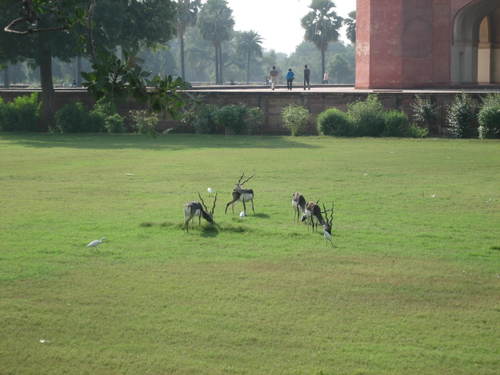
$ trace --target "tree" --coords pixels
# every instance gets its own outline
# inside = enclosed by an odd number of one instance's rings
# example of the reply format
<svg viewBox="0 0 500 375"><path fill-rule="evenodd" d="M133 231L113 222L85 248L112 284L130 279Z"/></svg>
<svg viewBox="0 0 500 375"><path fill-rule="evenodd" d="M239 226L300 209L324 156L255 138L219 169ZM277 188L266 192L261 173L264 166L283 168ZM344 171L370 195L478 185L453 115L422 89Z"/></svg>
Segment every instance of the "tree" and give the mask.
<svg viewBox="0 0 500 375"><path fill-rule="evenodd" d="M354 44L356 43L356 11L353 11L348 14L348 18L344 20L344 23L347 27L346 34L348 39Z"/></svg>
<svg viewBox="0 0 500 375"><path fill-rule="evenodd" d="M310 6L311 10L302 20L302 26L305 30L305 39L314 43L321 53L322 76L325 72L325 54L328 48L328 43L339 40L339 29L342 25L343 19L337 15L333 8L335 8L335 4L329 0L313 0Z"/></svg>
<svg viewBox="0 0 500 375"><path fill-rule="evenodd" d="M250 81L250 68L251 58L254 56L262 57L262 40L261 36L257 33L253 31L246 31L238 34L237 41L237 49L242 55L246 57L246 83L248 84Z"/></svg>
<svg viewBox="0 0 500 375"><path fill-rule="evenodd" d="M2 11L0 15L0 24L5 25L5 32L0 32L0 63L33 59L40 68L40 78L42 89L42 109L40 130L46 130L53 121L53 102L54 90L52 78L52 58L57 57L66 63L73 57L88 54L95 60L95 47L102 51L112 51L118 46L135 54L143 45L149 46L169 40L175 32L175 4L169 0L84 0L0 0Z"/></svg>
<svg viewBox="0 0 500 375"><path fill-rule="evenodd" d="M215 58L216 84L223 84L223 66L222 43L231 39L234 22L232 15L232 11L228 6L226 0L208 0L201 9L198 19L198 25L201 33L204 39L209 41L214 45Z"/></svg>
<svg viewBox="0 0 500 375"><path fill-rule="evenodd" d="M178 0L177 5L177 35L179 40L180 46L180 54L181 76L184 81L185 79L185 53L184 38L187 28L196 24L198 11L201 5L201 0Z"/></svg>
<svg viewBox="0 0 500 375"><path fill-rule="evenodd" d="M354 80L354 71L353 66L355 65L350 63L344 54L335 54L328 66L328 70L332 79L333 83L352 83Z"/></svg>

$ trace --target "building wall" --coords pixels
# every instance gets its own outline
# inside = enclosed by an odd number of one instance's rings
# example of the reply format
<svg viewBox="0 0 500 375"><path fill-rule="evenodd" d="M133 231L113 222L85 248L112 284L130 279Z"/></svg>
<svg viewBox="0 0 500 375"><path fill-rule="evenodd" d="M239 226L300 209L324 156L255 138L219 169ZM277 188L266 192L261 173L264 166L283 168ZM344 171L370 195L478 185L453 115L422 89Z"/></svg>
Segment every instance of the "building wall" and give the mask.
<svg viewBox="0 0 500 375"><path fill-rule="evenodd" d="M470 56L477 58L477 53L471 50L454 49L456 55L452 55L452 46L454 42L461 43L454 40L454 27L456 14L466 6L479 3L482 7L486 2L488 7L500 5L497 0L357 0L357 23L359 27L357 37L357 69L356 88L414 88L448 86L452 84L452 76L466 76L465 82L477 82L476 72L477 61ZM491 49L496 61L500 58L500 42ZM456 71L452 72L452 61L456 61L454 68ZM469 45L474 42L468 40Z"/></svg>

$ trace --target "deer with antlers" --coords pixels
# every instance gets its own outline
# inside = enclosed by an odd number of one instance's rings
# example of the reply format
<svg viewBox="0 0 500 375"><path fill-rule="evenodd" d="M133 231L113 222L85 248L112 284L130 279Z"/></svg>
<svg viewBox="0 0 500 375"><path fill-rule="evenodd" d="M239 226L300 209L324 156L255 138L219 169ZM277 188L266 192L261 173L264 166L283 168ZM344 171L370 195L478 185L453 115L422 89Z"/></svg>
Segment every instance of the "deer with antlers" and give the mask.
<svg viewBox="0 0 500 375"><path fill-rule="evenodd" d="M250 201L252 205L252 210L255 215L254 204L254 191L251 189L243 189L243 185L253 178L253 175L243 180L245 177L243 173L240 177L234 188L232 192L232 200L226 204L225 213L227 213L228 206L232 206L232 210L234 213L234 204L239 201L241 201L243 205L244 211L246 214L246 202Z"/></svg>
<svg viewBox="0 0 500 375"><path fill-rule="evenodd" d="M305 207L304 213L302 216L301 221L304 222L309 219L309 223L311 226L313 231L315 230L318 225L324 225L325 223L320 206L318 205L319 201L315 202L308 202Z"/></svg>
<svg viewBox="0 0 500 375"><path fill-rule="evenodd" d="M184 215L185 219L184 226L187 232L189 229L189 222L197 215L199 219L199 226L201 223L201 219L202 217L211 224L215 224L213 217L217 199L217 193L215 196L211 210L208 209L203 199L199 193L198 194L201 202L194 201L187 203L184 208Z"/></svg>
<svg viewBox="0 0 500 375"><path fill-rule="evenodd" d="M323 204L324 213L326 220L324 224L323 225L323 232L325 240L330 242L333 247L332 229L334 212L334 202L332 202L332 206L330 210L327 210L325 205Z"/></svg>
<svg viewBox="0 0 500 375"><path fill-rule="evenodd" d="M304 196L298 192L295 192L292 196L292 206L296 213L295 218L298 222L302 213L302 216L305 212L306 205L306 201Z"/></svg>

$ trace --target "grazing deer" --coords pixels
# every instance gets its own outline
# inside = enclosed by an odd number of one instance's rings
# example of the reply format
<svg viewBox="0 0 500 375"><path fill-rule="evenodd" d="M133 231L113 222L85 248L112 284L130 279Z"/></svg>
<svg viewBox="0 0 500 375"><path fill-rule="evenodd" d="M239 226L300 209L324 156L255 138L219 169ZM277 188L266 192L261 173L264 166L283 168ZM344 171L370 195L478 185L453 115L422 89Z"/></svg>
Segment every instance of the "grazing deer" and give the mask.
<svg viewBox="0 0 500 375"><path fill-rule="evenodd" d="M299 221L300 217L300 215L305 213L306 203L306 201L303 195L298 192L295 192L292 196L292 206L296 213L295 217L296 221Z"/></svg>
<svg viewBox="0 0 500 375"><path fill-rule="evenodd" d="M227 209L231 204L233 213L234 213L234 204L239 201L241 201L243 205L244 211L246 214L246 202L250 201L252 205L252 210L255 215L254 204L254 191L251 189L243 189L243 185L255 176L252 176L243 181L244 177L244 173L243 173L236 184L232 192L232 200L226 204L225 213L227 213Z"/></svg>
<svg viewBox="0 0 500 375"><path fill-rule="evenodd" d="M325 223L324 218L323 218L321 209L318 205L319 201L315 202L309 202L306 204L304 213L301 219L302 223L309 219L309 223L312 227L313 232L315 230L318 224L322 225L322 227Z"/></svg>
<svg viewBox="0 0 500 375"><path fill-rule="evenodd" d="M326 220L324 224L323 225L323 232L325 240L330 242L333 247L332 228L333 222L334 208L334 204L332 201L332 208L329 210L326 209L325 205L323 205L324 210L323 212L325 216ZM330 217L329 215L330 212Z"/></svg>
<svg viewBox="0 0 500 375"><path fill-rule="evenodd" d="M203 199L199 193L198 193L201 203L194 201L187 203L184 208L184 213L185 219L184 226L187 232L189 229L189 222L197 215L199 219L199 226L201 223L201 217L203 217L208 223L215 224L213 217L217 199L217 193L215 196L213 203L212 209L209 211Z"/></svg>

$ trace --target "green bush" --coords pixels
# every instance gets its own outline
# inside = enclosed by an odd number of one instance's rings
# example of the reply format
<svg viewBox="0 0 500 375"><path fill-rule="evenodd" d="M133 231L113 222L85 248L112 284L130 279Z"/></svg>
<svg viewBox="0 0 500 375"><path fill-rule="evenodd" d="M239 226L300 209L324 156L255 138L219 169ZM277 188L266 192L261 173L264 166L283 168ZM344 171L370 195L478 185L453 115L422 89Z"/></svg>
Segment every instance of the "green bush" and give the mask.
<svg viewBox="0 0 500 375"><path fill-rule="evenodd" d="M215 120L216 124L224 128L227 134L243 134L246 129L245 117L246 113L246 106L242 105L228 105L220 108L215 114Z"/></svg>
<svg viewBox="0 0 500 375"><path fill-rule="evenodd" d="M40 104L38 101L38 93L34 93L29 96L22 96L16 97L13 101L6 103L2 101L0 104L0 129L4 131L37 131L40 115Z"/></svg>
<svg viewBox="0 0 500 375"><path fill-rule="evenodd" d="M125 130L124 119L120 114L116 113L114 114L106 117L105 120L104 126L107 132L110 133L121 133L125 132Z"/></svg>
<svg viewBox="0 0 500 375"><path fill-rule="evenodd" d="M408 117L404 112L396 110L392 110L384 112L384 120L385 124L383 133L381 134L385 137L408 137L410 132L410 125Z"/></svg>
<svg viewBox="0 0 500 375"><path fill-rule="evenodd" d="M457 95L454 100L449 109L447 116L450 135L460 138L468 138L477 137L478 133L477 128L478 128L477 119L477 106L470 97L464 93Z"/></svg>
<svg viewBox="0 0 500 375"><path fill-rule="evenodd" d="M133 127L136 132L140 134L148 134L154 137L158 134L157 127L159 120L158 114L149 111L143 110L136 110L134 111L130 111L130 114L133 121Z"/></svg>
<svg viewBox="0 0 500 375"><path fill-rule="evenodd" d="M485 129L483 132L486 137L491 138L500 138L500 94L493 94L486 96L483 100L483 105L478 115L478 119L479 125Z"/></svg>
<svg viewBox="0 0 500 375"><path fill-rule="evenodd" d="M413 118L419 127L424 127L428 129L432 129L436 126L438 119L438 112L437 108L430 99L426 99L421 97L417 95L414 102L410 105L413 111Z"/></svg>
<svg viewBox="0 0 500 375"><path fill-rule="evenodd" d="M283 109L281 114L284 125L291 131L292 136L296 136L303 132L306 128L310 118L310 114L308 110L304 107L300 106L289 105Z"/></svg>
<svg viewBox="0 0 500 375"><path fill-rule="evenodd" d="M212 105L202 104L198 104L191 109L185 113L182 120L185 124L190 125L194 128L195 132L199 134L214 134L218 132L216 120L216 113L218 109L216 106Z"/></svg>
<svg viewBox="0 0 500 375"><path fill-rule="evenodd" d="M317 120L317 127L320 134L335 136L349 136L354 135L354 131L353 126L348 115L344 112L340 110L335 108L331 108L324 111L318 115Z"/></svg>
<svg viewBox="0 0 500 375"><path fill-rule="evenodd" d="M385 128L384 109L382 104L376 95L369 95L365 101L359 101L348 105L348 115L350 120L354 125L354 135L359 136L370 136L374 137L381 136Z"/></svg>
<svg viewBox="0 0 500 375"><path fill-rule="evenodd" d="M418 125L412 124L411 124L408 129L407 137L414 138L423 138L428 136L429 132L430 131L426 128L419 127Z"/></svg>
<svg viewBox="0 0 500 375"><path fill-rule="evenodd" d="M91 119L88 111L80 101L75 103L71 103L64 106L59 110L55 113L55 128L54 130L60 133L78 133L87 132Z"/></svg>
<svg viewBox="0 0 500 375"><path fill-rule="evenodd" d="M262 127L264 123L264 114L262 110L258 107L247 107L244 119L246 126L248 134L258 134L262 133Z"/></svg>

